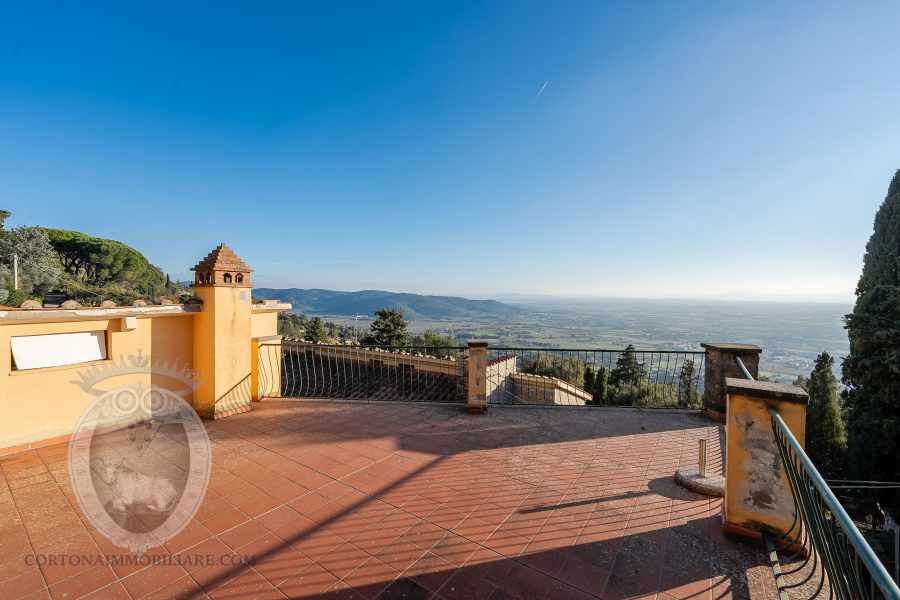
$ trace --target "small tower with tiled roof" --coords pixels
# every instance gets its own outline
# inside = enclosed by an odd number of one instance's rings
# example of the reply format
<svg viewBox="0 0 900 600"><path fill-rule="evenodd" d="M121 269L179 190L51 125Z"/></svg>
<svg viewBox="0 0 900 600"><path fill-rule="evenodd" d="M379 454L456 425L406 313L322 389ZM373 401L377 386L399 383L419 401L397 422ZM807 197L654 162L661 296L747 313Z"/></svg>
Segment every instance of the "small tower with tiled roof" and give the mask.
<svg viewBox="0 0 900 600"><path fill-rule="evenodd" d="M250 274L252 270L226 244L222 243L191 269L195 272L195 286L211 286L250 287Z"/></svg>
<svg viewBox="0 0 900 600"><path fill-rule="evenodd" d="M195 388L192 401L195 409L204 418L219 418L251 409L251 310L250 269L226 244L221 244L193 268L195 274L194 295L202 304L202 311L193 317L193 369L204 383Z"/></svg>

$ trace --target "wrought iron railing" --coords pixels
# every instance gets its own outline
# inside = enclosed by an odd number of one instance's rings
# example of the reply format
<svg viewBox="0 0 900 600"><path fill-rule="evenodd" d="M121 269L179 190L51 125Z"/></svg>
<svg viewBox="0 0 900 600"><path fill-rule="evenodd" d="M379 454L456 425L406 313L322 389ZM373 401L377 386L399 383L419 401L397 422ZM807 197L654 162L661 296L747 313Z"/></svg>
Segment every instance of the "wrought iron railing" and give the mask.
<svg viewBox="0 0 900 600"><path fill-rule="evenodd" d="M487 392L488 404L610 406L633 406L655 408L699 408L702 400L705 351L616 350L602 349L593 350L489 347L488 351Z"/></svg>
<svg viewBox="0 0 900 600"><path fill-rule="evenodd" d="M398 347L331 345L285 341L279 344L261 344L259 350L259 383L262 396L382 401L466 402L466 381L467 347L443 347L409 346Z"/></svg>
<svg viewBox="0 0 900 600"><path fill-rule="evenodd" d="M783 584L781 590L804 589L804 595L812 598L828 596L839 600L881 598L900 600L900 591L879 559L775 409L770 407L773 431L790 484L796 510L795 524L792 529L799 534L785 539L798 546L804 558L791 568L782 570ZM787 575L806 573L800 580L792 580Z"/></svg>

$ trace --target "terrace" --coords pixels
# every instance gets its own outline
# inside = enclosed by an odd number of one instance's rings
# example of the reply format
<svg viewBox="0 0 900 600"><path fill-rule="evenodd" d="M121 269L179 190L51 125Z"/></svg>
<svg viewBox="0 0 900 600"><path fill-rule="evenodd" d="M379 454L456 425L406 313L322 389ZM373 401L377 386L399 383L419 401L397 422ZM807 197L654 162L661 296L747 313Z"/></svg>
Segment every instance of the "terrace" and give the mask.
<svg viewBox="0 0 900 600"><path fill-rule="evenodd" d="M46 554L122 555L76 508L69 482L66 445L58 445L2 458L0 575L5 597L54 598L471 598L775 598L774 578L763 548L724 537L721 526L721 501L678 488L671 479L676 468L696 466L697 439L710 440L710 470L722 471L724 429L694 412L627 409L594 410L498 407L483 415L467 415L452 405L266 400L250 412L206 424L213 447L213 473L203 506L185 530L161 547L146 553L157 565L39 565L23 557ZM196 567L177 563L170 557L253 555L255 564Z"/></svg>
<svg viewBox="0 0 900 600"><path fill-rule="evenodd" d="M500 348L472 340L466 347L369 347L300 343L277 336L278 313L292 307L278 302L250 303L250 269L223 243L195 266L195 299L187 304L43 308L29 305L0 312L0 388L0 583L3 598L484 598L553 599L564 598L785 598L899 598L900 591L804 452L807 394L797 387L756 381L761 347L743 344L703 344L702 350ZM673 474L705 464L695 452L701 439L710 450L705 470L718 476L715 500L677 486ZM173 423L165 406L184 408ZM147 550L136 555L110 542Z"/></svg>

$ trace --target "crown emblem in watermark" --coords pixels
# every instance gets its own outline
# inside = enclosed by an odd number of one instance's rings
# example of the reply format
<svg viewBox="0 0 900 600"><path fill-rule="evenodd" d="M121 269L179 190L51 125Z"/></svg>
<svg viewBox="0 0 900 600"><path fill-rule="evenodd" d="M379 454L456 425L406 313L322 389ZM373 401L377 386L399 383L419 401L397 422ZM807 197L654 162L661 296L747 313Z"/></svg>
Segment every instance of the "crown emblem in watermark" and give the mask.
<svg viewBox="0 0 900 600"><path fill-rule="evenodd" d="M95 365L80 372L77 380L71 382L86 392L96 395L102 395L105 391L96 389L97 385L104 381L120 377L132 375L151 375L164 377L173 382L179 382L184 386L179 389L169 389L169 391L183 397L187 396L195 389L206 382L200 379L200 374L192 370L189 365L178 360L164 360L138 351L137 354L112 360L102 365Z"/></svg>

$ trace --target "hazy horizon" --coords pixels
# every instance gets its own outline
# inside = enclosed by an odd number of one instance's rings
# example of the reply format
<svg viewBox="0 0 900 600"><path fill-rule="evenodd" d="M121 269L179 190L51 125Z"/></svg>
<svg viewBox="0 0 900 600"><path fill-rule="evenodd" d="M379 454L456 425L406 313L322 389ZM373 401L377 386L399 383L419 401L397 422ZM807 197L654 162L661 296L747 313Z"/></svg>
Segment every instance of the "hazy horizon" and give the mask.
<svg viewBox="0 0 900 600"><path fill-rule="evenodd" d="M46 9L30 3L9 4L0 23L0 207L14 213L7 225L45 225L124 241L179 280L219 242L226 242L253 268L254 286L381 289L430 294L552 294L598 297L702 298L739 292L750 297L852 298L874 216L898 163L900 79L888 76L900 51L900 3L762 2L752 4L531 2L356 4L352 8L322 3L273 2L261 7L229 3L77 4Z"/></svg>
<svg viewBox="0 0 900 600"><path fill-rule="evenodd" d="M317 286L306 287L294 286L275 287L271 286L254 286L261 288L279 290L299 289L304 290L323 290L352 293L367 291L381 291L395 293L406 293L442 297L456 297L475 300L495 300L511 304L520 303L529 304L543 302L584 302L610 300L634 300L731 302L803 304L807 303L852 306L855 301L855 296L810 295L770 295L736 291L727 292L720 295L672 297L658 296L575 296L500 292L494 293L469 293L463 292L431 293L422 293L405 290L387 290L372 288L336 287L325 288Z"/></svg>

